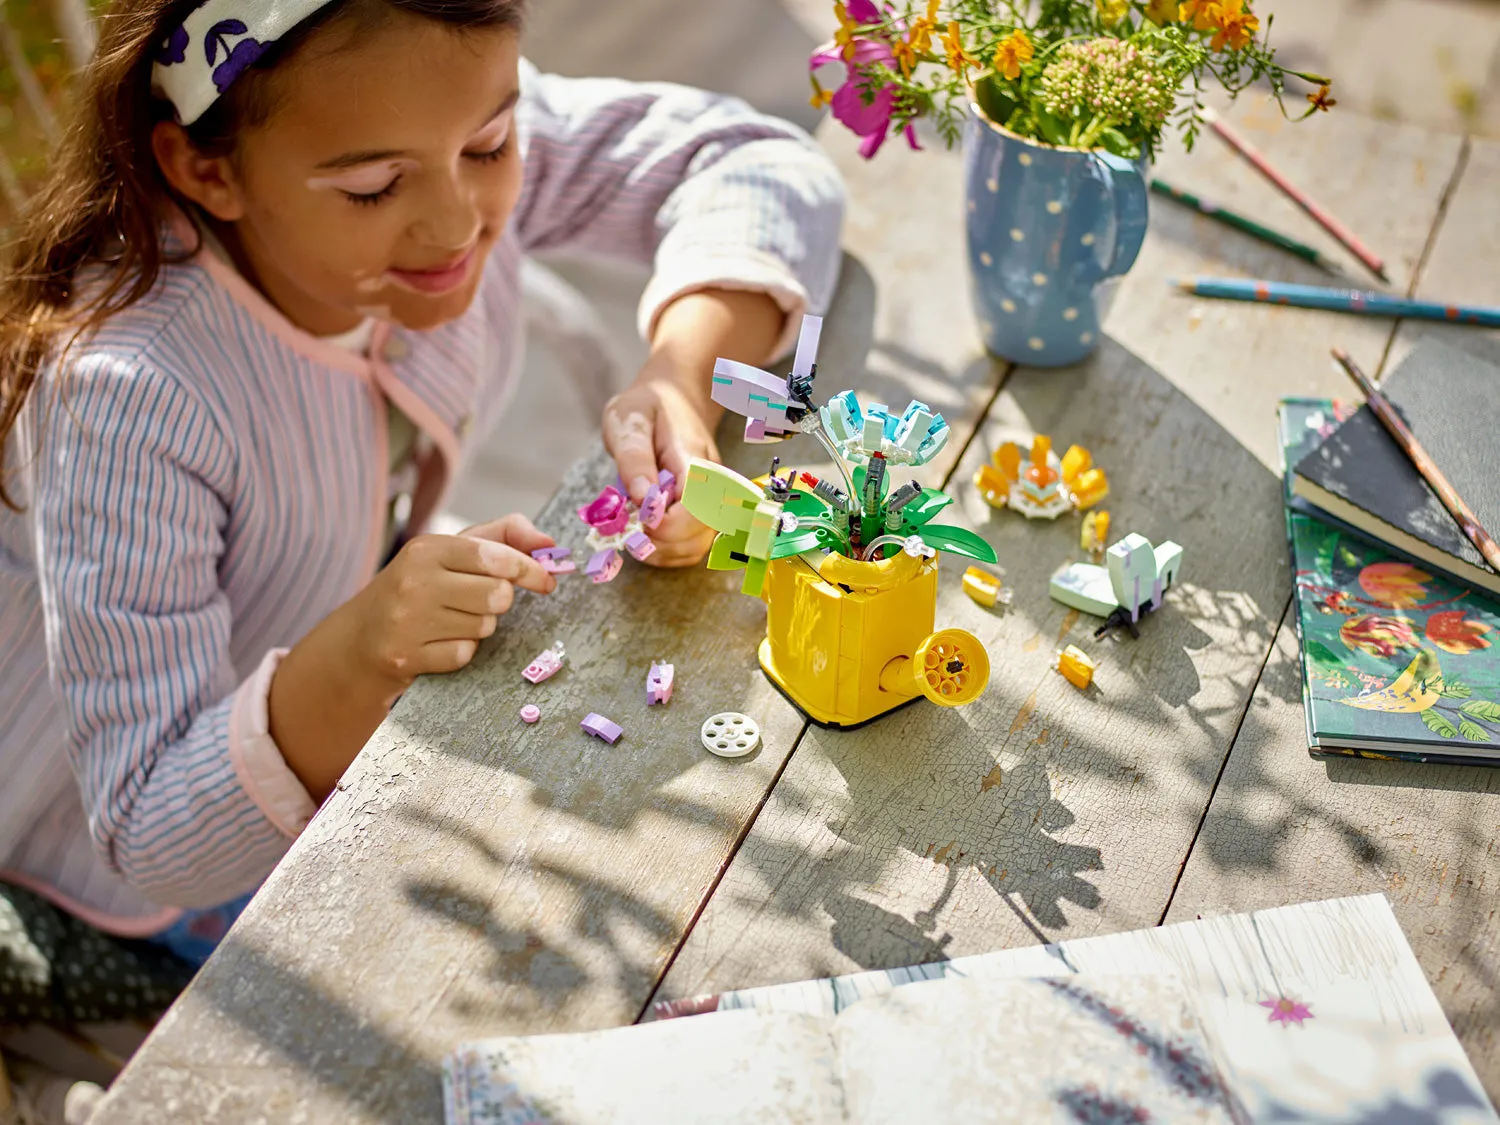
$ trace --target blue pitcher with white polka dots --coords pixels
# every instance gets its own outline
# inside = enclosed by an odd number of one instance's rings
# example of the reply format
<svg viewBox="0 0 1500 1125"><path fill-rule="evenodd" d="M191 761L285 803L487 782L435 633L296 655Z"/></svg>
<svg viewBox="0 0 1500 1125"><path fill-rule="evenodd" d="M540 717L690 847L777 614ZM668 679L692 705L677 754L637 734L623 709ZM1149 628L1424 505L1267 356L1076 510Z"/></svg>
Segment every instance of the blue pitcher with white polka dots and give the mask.
<svg viewBox="0 0 1500 1125"><path fill-rule="evenodd" d="M1095 350L1114 285L1107 283L1129 271L1139 253L1148 221L1147 168L1145 160L1128 160L1105 152L1052 147L1020 137L998 127L972 104L965 132L967 229L973 300L985 347L997 357L1031 366L1062 366L1079 361Z"/></svg>

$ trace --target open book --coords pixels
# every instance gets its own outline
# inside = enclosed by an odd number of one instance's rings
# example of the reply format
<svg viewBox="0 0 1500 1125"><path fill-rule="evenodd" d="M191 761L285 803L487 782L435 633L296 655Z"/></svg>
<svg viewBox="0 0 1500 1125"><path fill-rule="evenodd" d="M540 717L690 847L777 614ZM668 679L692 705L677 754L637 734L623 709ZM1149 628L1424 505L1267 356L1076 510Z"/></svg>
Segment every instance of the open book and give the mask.
<svg viewBox="0 0 1500 1125"><path fill-rule="evenodd" d="M905 988L831 1017L802 1013L741 1010L599 1032L490 1040L469 1046L449 1065L449 1123L508 1125L655 1125L666 1122L760 1125L765 1122L872 1125L1003 1120L1031 1122L1231 1122L1225 1097L1187 995L1174 979L1149 977L1075 977L986 981L942 980Z"/></svg>
<svg viewBox="0 0 1500 1125"><path fill-rule="evenodd" d="M1408 1122L1426 1125L1500 1125L1496 1115L1383 895L1366 895L963 957L948 961L664 1002L652 1024L584 1034L489 1040L462 1046L445 1065L448 1125L621 1122L897 1121L932 1123L979 1120L1125 1122L1139 1117L1111 1114L1107 1097L1138 1106L1188 1105L1187 1110L1152 1110L1151 1121L1224 1120L1215 1097L1186 1093L1204 1074L1218 1074L1234 1121L1349 1125ZM1097 997L1123 1021L1114 1028L1083 997ZM1047 1109L1011 1112L1029 1096ZM870 1116L904 1106L905 1117ZM1119 1065L1123 1045L1135 1068Z"/></svg>

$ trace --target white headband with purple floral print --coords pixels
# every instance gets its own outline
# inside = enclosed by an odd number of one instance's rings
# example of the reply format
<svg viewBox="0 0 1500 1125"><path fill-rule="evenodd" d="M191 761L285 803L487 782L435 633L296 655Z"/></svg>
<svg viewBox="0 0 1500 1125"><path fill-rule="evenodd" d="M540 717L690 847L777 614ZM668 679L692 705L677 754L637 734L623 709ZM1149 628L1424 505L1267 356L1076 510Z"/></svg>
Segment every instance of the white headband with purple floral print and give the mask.
<svg viewBox="0 0 1500 1125"><path fill-rule="evenodd" d="M206 0L159 46L152 74L153 88L173 103L180 124L189 125L198 119L269 46L332 0Z"/></svg>

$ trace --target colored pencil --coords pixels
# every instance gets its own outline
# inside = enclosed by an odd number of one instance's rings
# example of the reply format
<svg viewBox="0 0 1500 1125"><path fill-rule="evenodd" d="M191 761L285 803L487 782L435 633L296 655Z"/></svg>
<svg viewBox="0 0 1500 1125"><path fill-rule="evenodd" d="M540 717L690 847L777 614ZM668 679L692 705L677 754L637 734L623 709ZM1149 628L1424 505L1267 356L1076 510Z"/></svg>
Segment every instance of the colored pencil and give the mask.
<svg viewBox="0 0 1500 1125"><path fill-rule="evenodd" d="M1272 281L1229 278L1195 278L1184 280L1174 279L1170 282L1185 292L1201 297L1247 301L1376 316L1440 321L1450 323L1500 327L1500 308L1470 307L1409 299L1380 292L1330 288Z"/></svg>
<svg viewBox="0 0 1500 1125"><path fill-rule="evenodd" d="M1341 272L1337 266L1316 249L1188 191L1168 184L1157 177L1150 181L1151 190L1174 200L1206 216L1301 258L1329 272Z"/></svg>
<svg viewBox="0 0 1500 1125"><path fill-rule="evenodd" d="M1212 109L1204 107L1203 116L1213 130L1284 194L1306 212L1382 280L1388 280L1382 259L1369 250L1351 231L1306 193L1294 185L1270 163L1268 159L1220 118Z"/></svg>
<svg viewBox="0 0 1500 1125"><path fill-rule="evenodd" d="M1433 490L1470 540L1493 569L1500 572L1500 547L1483 528L1473 512L1457 493L1390 403L1341 348L1333 348L1332 355L1363 392L1373 412Z"/></svg>

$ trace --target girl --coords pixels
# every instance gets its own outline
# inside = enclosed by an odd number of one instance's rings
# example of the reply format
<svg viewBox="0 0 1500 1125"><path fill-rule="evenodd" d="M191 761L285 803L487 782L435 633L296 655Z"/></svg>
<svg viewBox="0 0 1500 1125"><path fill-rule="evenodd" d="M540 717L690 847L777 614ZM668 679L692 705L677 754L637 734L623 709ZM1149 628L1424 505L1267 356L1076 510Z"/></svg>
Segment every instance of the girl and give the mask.
<svg viewBox="0 0 1500 1125"><path fill-rule="evenodd" d="M672 86L543 77L519 58L520 0L119 0L105 26L74 126L23 225L0 294L0 485L0 919L0 1019L108 1017L163 995L117 985L161 978L154 945L114 944L111 989L63 996L16 969L44 932L87 944L108 936L153 940L198 961L301 830L397 697L419 675L463 667L522 588L545 595L555 585L528 553L553 541L516 514L451 537L420 533L474 443L496 422L518 368L519 261L529 251L573 249L655 260L639 316L651 359L604 416L605 441L637 499L663 465L681 477L688 457L714 454L709 377L716 354L762 364L789 345L802 311L826 304L836 276L842 197L834 170L802 133L732 100ZM702 558L709 536L677 507L658 528L656 562L683 566Z"/></svg>

